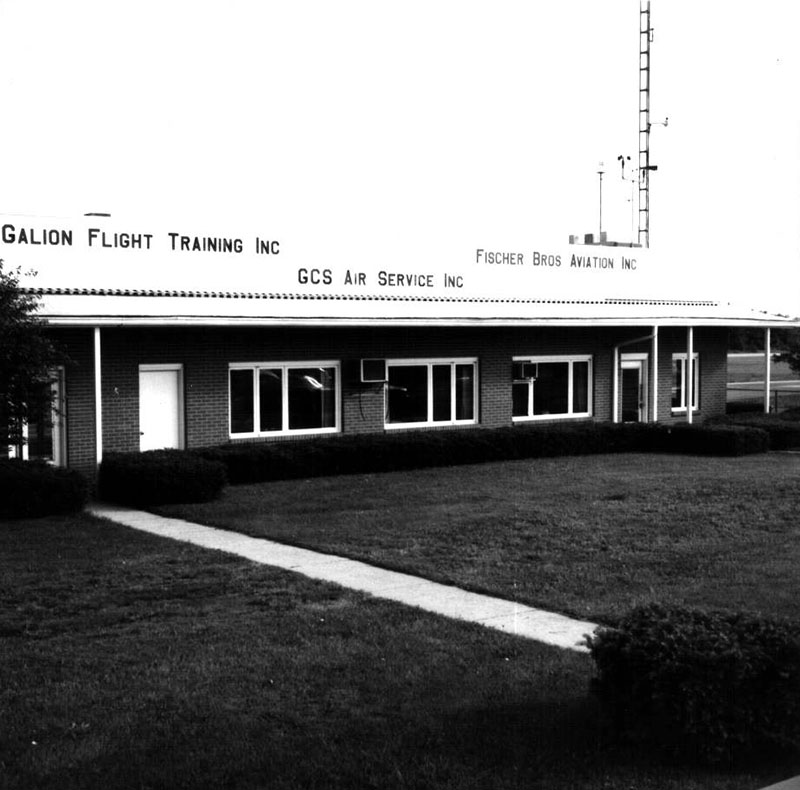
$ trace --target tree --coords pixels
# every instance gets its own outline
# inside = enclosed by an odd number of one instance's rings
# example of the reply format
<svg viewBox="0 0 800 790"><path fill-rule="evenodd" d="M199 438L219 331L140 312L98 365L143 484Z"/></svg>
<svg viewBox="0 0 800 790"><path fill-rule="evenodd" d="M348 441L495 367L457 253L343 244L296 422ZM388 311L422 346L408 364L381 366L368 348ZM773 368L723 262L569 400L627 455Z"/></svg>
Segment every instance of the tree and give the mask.
<svg viewBox="0 0 800 790"><path fill-rule="evenodd" d="M54 368L66 361L65 355L57 348L45 331L46 324L35 315L38 309L38 298L21 290L19 285L20 269L6 271L0 258L0 454L5 454L3 447L21 447L24 443L24 426L32 417L48 413L52 405L51 383Z"/></svg>
<svg viewBox="0 0 800 790"><path fill-rule="evenodd" d="M776 356L777 361L788 363L793 372L800 374L800 330L796 329L785 330L786 334L782 347L782 352Z"/></svg>

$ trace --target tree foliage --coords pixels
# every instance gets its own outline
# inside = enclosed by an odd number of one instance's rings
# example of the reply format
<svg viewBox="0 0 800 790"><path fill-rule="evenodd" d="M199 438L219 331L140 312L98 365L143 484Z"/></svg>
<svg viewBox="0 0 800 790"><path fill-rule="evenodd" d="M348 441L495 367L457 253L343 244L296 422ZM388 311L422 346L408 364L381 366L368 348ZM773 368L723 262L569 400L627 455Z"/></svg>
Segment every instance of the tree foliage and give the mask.
<svg viewBox="0 0 800 790"><path fill-rule="evenodd" d="M777 357L778 361L788 363L790 367L795 373L800 374L800 330L794 329L786 330L787 334L781 353Z"/></svg>
<svg viewBox="0 0 800 790"><path fill-rule="evenodd" d="M38 298L21 290L19 285L20 269L6 270L0 259L0 447L21 446L24 440L23 425L33 415L41 414L44 408L49 408L51 401L49 382L54 368L64 363L65 358L46 333L45 324L36 314L38 309Z"/></svg>

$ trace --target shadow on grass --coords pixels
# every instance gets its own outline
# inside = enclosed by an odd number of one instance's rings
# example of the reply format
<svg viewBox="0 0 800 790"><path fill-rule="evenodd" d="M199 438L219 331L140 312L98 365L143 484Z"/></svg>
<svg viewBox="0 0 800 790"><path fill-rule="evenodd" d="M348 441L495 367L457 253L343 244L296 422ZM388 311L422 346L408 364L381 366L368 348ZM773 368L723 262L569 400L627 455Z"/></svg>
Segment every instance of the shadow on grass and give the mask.
<svg viewBox="0 0 800 790"><path fill-rule="evenodd" d="M586 788L602 788L610 790L699 790L709 788L736 790L761 787L800 771L798 759L775 753L755 755L740 764L708 766L681 756L665 754L655 744L631 743L617 738L605 718L599 704L592 696L576 697L565 701L522 703L462 711L445 722L444 727L450 731L448 739L459 760L472 762L477 775L498 780L498 787ZM494 786L491 781L477 782L475 787Z"/></svg>

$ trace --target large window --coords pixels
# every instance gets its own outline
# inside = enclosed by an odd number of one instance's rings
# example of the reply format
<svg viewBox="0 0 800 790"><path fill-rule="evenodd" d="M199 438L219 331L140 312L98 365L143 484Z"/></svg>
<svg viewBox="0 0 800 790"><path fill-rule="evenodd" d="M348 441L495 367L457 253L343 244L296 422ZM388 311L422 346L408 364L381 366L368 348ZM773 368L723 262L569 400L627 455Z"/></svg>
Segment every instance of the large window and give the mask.
<svg viewBox="0 0 800 790"><path fill-rule="evenodd" d="M456 359L452 360L431 360L387 361L388 379L386 401L386 427L403 427L468 423L476 422L477 361L473 359Z"/></svg>
<svg viewBox="0 0 800 790"><path fill-rule="evenodd" d="M236 437L270 435L288 433L309 433L334 432L339 430L339 365L333 362L285 363L231 364L229 373L230 435Z"/></svg>
<svg viewBox="0 0 800 790"><path fill-rule="evenodd" d="M672 412L686 412L687 408L687 354L673 354L672 361ZM694 354L692 360L692 392L691 405L693 412L699 409L700 378L699 355Z"/></svg>
<svg viewBox="0 0 800 790"><path fill-rule="evenodd" d="M542 419L589 417L592 411L591 393L592 371L592 360L590 356L562 356L556 357L515 357L512 364L512 417L516 421Z"/></svg>

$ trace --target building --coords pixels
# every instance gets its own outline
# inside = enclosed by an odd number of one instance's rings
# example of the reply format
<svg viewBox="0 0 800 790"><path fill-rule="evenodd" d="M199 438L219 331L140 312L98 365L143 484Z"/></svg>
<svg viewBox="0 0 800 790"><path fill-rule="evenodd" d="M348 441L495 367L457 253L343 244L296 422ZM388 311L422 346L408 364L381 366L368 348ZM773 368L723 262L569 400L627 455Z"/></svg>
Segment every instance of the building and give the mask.
<svg viewBox="0 0 800 790"><path fill-rule="evenodd" d="M727 329L738 326L770 328L798 324L785 317L743 310L712 300L652 296L660 286L649 250L598 246L550 247L509 252L469 247L443 263L386 268L379 262L309 264L303 256L288 253L286 244L260 236L190 234L179 230L136 232L116 230L107 218L87 217L68 221L3 219L1 256L13 264L22 258L40 271L24 287L40 296L40 314L71 360L54 378L57 411L51 430L30 425L28 453L92 473L105 453L170 447L191 448L236 442L271 441L331 434L440 429L477 429L517 424L578 420L667 422L703 420L726 411Z"/></svg>

